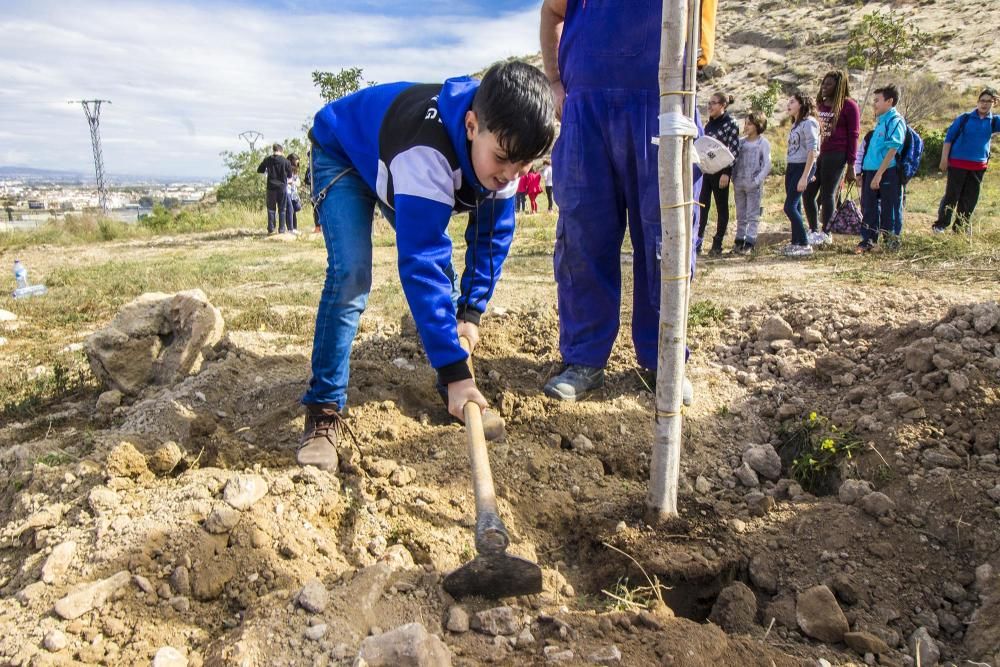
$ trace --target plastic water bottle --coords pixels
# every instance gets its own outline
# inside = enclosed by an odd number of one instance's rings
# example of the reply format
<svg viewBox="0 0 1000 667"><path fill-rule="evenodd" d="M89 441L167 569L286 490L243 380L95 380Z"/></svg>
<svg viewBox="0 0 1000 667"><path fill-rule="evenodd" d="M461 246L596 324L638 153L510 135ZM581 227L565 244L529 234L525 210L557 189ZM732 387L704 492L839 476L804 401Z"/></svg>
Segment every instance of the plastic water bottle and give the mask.
<svg viewBox="0 0 1000 667"><path fill-rule="evenodd" d="M14 267L14 275L16 284L16 288L11 295L16 299L35 296L40 296L47 293L47 288L43 285L29 285L28 280L28 273L26 268L20 260L15 260Z"/></svg>
<svg viewBox="0 0 1000 667"><path fill-rule="evenodd" d="M16 259L14 263L13 271L16 284L16 288L21 289L28 287L28 275L27 270L21 261Z"/></svg>

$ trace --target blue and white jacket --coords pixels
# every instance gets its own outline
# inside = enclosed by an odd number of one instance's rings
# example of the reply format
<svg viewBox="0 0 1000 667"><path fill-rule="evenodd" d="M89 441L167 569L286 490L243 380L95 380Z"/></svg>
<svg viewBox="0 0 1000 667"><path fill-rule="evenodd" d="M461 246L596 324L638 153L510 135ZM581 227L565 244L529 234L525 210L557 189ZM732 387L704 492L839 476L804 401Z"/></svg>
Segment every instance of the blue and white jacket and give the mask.
<svg viewBox="0 0 1000 667"><path fill-rule="evenodd" d="M329 104L316 114L311 134L314 142L324 149L344 153L382 202L394 210L399 269L403 289L431 365L439 371L441 381L447 383L471 377L457 334L457 319L478 323L493 292L513 237L515 181L500 192L486 190L478 181L473 170L464 121L480 82L468 77L458 77L441 84L394 83L370 87ZM453 212L469 212L469 222L465 235L468 244L457 312L451 298L451 282L446 272L451 265L452 242L446 230Z"/></svg>

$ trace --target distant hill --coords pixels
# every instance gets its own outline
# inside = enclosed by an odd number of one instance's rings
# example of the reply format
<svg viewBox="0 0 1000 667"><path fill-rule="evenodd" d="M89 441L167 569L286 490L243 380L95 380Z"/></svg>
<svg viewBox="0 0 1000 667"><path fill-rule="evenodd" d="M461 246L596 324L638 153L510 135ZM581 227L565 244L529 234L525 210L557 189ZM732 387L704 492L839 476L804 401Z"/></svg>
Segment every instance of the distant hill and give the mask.
<svg viewBox="0 0 1000 667"><path fill-rule="evenodd" d="M29 180L62 181L79 181L85 179L85 175L81 172L57 170L45 169L17 166L0 166L0 178L12 179Z"/></svg>

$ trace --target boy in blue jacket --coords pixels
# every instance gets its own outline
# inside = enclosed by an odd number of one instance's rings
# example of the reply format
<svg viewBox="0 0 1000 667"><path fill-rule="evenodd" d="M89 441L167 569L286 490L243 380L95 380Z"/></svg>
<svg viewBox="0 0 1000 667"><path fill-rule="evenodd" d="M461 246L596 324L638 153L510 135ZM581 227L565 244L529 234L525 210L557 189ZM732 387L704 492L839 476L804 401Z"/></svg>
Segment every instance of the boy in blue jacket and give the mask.
<svg viewBox="0 0 1000 667"><path fill-rule="evenodd" d="M932 228L933 233L945 232L952 224L953 215L957 215L954 230L959 231L965 228L977 205L983 179L989 163L992 136L1000 131L1000 117L992 112L997 100L997 92L991 88L985 88L979 96L976 109L958 116L949 127L944 141L939 169L947 174L946 190L940 203L938 217Z"/></svg>
<svg viewBox="0 0 1000 667"><path fill-rule="evenodd" d="M514 197L519 177L551 147L555 133L554 107L548 82L541 72L525 63L514 62L492 66L481 81L467 77L451 78L443 84L394 83L371 87L328 104L316 114L312 131L312 191L328 253L328 270L318 310L309 388L302 400L307 412L305 429L297 455L298 464L337 469L337 438L341 428L349 376L349 358L361 313L366 306L372 278L372 218L377 204L396 230L400 280L427 355L446 391L449 413L460 419L469 400L487 408L487 402L477 388L458 337L465 336L475 347L480 317L485 311L509 249L514 228ZM452 242L446 231L453 212L468 212L466 266L459 282L452 266Z"/></svg>

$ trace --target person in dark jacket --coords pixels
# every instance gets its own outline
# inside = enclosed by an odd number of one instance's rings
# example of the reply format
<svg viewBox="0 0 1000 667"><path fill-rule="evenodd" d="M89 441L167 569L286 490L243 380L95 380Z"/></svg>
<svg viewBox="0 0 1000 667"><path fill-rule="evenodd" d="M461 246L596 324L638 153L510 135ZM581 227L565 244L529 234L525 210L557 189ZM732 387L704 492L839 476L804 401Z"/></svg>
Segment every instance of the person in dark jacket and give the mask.
<svg viewBox="0 0 1000 667"><path fill-rule="evenodd" d="M714 197L717 210L717 225L710 252L712 256L721 255L723 241L728 227L729 217L729 196L732 173L732 165L714 174L705 174L700 196L702 208L696 250L700 253L711 207L711 202ZM725 145L736 160L739 156L739 129L735 121L726 109L736 101L733 96L715 92L709 100L709 119L704 128L705 135L713 137Z"/></svg>
<svg viewBox="0 0 1000 667"><path fill-rule="evenodd" d="M980 94L976 109L958 116L950 126L945 137L939 169L947 174L946 190L939 206L938 217L931 230L936 233L945 232L952 224L952 218L956 215L954 231L960 231L966 228L978 202L982 183L990 157L992 135L1000 132L1000 116L995 115L992 111L998 100L997 92L991 88L985 88Z"/></svg>
<svg viewBox="0 0 1000 667"><path fill-rule="evenodd" d="M287 224L286 205L288 179L292 176L292 166L283 154L283 147L276 142L272 147L272 154L264 159L258 167L257 172L267 176L266 200L268 223L268 235L273 234L275 230L275 223L277 217L279 233L285 233Z"/></svg>
<svg viewBox="0 0 1000 667"><path fill-rule="evenodd" d="M461 420L467 402L489 407L474 380L460 336L474 349L479 339L479 322L493 293L512 240L514 228L514 196L518 180L551 146L555 137L555 117L548 82L538 69L518 61L491 66L481 81L467 77L452 78L441 84L392 83L369 87L326 105L316 114L310 136L312 143L312 193L329 257L326 278L318 309L312 356L312 376L302 401L308 416L297 456L298 463L334 471L338 461L336 446L347 398L351 349L372 283L372 229L374 209L378 206L395 230L400 280L426 354L445 390L449 413ZM459 281L452 264L452 242L447 229L455 212L467 212L465 269Z"/></svg>
<svg viewBox="0 0 1000 667"><path fill-rule="evenodd" d="M835 211L835 196L846 176L852 183L855 179L854 165L860 133L860 107L849 95L849 76L843 70L832 70L825 75L816 99L816 109L820 127L821 142L815 177L808 185L803 197L803 204L810 231L807 236L810 245L828 244L832 242L829 230L830 222Z"/></svg>

